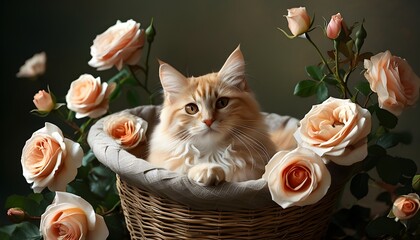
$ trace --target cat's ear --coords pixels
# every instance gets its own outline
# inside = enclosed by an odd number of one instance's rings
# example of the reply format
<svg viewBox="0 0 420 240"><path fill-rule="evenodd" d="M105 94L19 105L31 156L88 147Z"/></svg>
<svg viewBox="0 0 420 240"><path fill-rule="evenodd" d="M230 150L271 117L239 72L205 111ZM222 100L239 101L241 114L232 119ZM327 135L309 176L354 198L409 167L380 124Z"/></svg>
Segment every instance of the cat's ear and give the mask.
<svg viewBox="0 0 420 240"><path fill-rule="evenodd" d="M245 79L245 64L243 55L240 49L240 45L238 45L238 46L231 54L226 61L223 66L218 73L218 75L222 81L230 85L237 87L241 90L246 91L248 88L247 83Z"/></svg>
<svg viewBox="0 0 420 240"><path fill-rule="evenodd" d="M168 64L160 60L159 61L160 66L159 69L159 75L162 87L163 87L164 93L166 97L170 100L176 95L180 93L181 93L182 89L184 89L187 84L187 80L185 76L179 72L174 68Z"/></svg>

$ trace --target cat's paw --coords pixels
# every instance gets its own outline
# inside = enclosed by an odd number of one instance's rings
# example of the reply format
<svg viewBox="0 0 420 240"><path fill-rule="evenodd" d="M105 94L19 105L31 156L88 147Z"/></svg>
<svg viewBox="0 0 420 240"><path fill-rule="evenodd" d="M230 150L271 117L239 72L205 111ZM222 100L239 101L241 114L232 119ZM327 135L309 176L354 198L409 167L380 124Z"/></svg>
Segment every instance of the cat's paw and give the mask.
<svg viewBox="0 0 420 240"><path fill-rule="evenodd" d="M212 164L208 163L210 164L200 164L192 167L188 172L188 177L193 180L197 182L199 184L205 186L210 186L217 185L225 180L225 173L223 169L220 165L216 164Z"/></svg>

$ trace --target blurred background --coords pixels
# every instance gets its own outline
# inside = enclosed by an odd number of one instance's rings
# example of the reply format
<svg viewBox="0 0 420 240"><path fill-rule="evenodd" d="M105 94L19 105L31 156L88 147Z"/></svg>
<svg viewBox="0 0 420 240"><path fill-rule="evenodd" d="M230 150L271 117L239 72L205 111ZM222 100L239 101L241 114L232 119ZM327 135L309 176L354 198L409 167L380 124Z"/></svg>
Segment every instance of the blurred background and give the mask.
<svg viewBox="0 0 420 240"><path fill-rule="evenodd" d="M22 1L2 1L1 6L1 78L4 85L1 89L3 120L2 151L0 163L0 226L5 218L4 200L11 194L28 194L32 191L22 175L20 160L21 150L34 131L43 127L45 121L55 121L48 118L40 118L29 113L35 107L32 102L35 93L49 86L56 96L62 97L66 94L71 82L86 72L105 81L118 72L114 69L98 71L87 64L90 58L90 47L94 38L119 20L124 21L132 19L142 24L142 28L146 28L153 17L157 34L152 47L150 66L151 89L159 89L157 58L167 62L186 75L198 75L219 70L230 53L240 44L247 64L248 82L254 91L264 111L302 118L315 102L315 98L301 98L293 95L293 88L299 80L307 79L304 66L318 64L319 59L313 47L304 39L289 40L277 28L288 30L286 16L288 8L305 6L311 16L316 15L315 24L323 25L324 17L328 22L332 14L340 12L348 25L365 20L365 28L368 34L363 50L376 53L388 50L393 54L406 59L418 75L420 75L420 32L418 17L420 1L414 0L387 1L373 0L334 1L330 0L307 1L247 0L212 1L208 0L156 1L134 0L106 1L102 0L76 1L52 1L44 0ZM408 146L398 146L392 150L400 156L419 161L420 149L420 111L419 107L405 110L399 119L398 129L412 131L413 143ZM20 66L29 58L44 50L47 55L47 69L45 75L35 81L15 78ZM332 43L325 38L321 30L317 29L310 35L323 52L332 49ZM359 71L352 74L352 81L358 81L364 78Z"/></svg>

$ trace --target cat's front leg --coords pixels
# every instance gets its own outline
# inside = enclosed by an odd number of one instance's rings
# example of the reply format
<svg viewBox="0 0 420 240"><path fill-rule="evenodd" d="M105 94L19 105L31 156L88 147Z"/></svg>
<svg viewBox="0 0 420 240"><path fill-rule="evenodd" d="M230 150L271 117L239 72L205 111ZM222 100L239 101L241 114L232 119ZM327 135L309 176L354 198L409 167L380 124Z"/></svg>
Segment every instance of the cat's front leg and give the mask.
<svg viewBox="0 0 420 240"><path fill-rule="evenodd" d="M199 184L205 186L210 186L217 185L222 182L225 181L226 176L225 172L222 167L218 164L212 163L201 163L190 168L188 172L188 177L193 180L197 182Z"/></svg>

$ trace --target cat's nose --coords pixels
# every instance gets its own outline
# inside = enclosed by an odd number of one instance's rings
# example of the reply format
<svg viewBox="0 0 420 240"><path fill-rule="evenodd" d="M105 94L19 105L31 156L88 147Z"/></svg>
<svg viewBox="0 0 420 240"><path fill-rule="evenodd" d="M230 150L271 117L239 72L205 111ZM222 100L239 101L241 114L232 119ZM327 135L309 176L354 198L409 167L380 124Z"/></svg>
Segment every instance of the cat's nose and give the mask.
<svg viewBox="0 0 420 240"><path fill-rule="evenodd" d="M214 120L212 119L206 119L202 121L209 127L213 124Z"/></svg>

